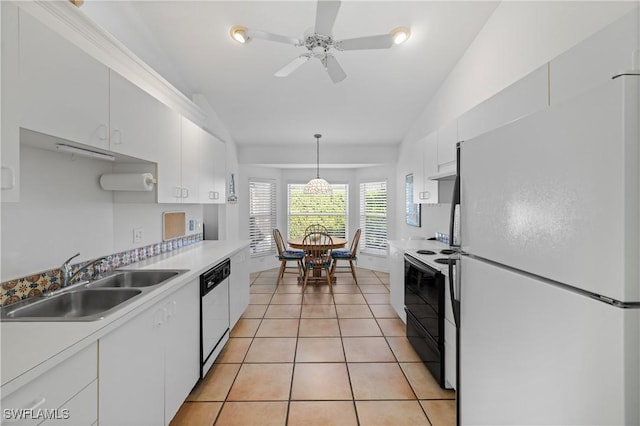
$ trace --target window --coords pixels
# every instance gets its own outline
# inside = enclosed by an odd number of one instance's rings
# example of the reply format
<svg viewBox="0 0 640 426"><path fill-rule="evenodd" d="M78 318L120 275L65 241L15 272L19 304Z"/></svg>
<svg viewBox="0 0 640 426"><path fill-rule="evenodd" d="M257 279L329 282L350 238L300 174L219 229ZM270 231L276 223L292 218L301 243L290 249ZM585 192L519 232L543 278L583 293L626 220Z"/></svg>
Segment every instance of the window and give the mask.
<svg viewBox="0 0 640 426"><path fill-rule="evenodd" d="M289 238L292 238L304 236L304 232L307 226L314 224L320 224L324 225L331 236L346 238L347 233L348 215L348 184L332 184L332 194L326 195L304 194L304 184L288 184L288 228Z"/></svg>
<svg viewBox="0 0 640 426"><path fill-rule="evenodd" d="M249 215L249 226L250 252L251 256L257 256L271 253L275 253L276 248L272 232L276 225L276 186L274 181L266 181L250 180L249 185L250 210Z"/></svg>
<svg viewBox="0 0 640 426"><path fill-rule="evenodd" d="M387 196L386 181L381 182L360 183L360 227L362 231L361 238L360 250L371 254L386 255L387 245Z"/></svg>

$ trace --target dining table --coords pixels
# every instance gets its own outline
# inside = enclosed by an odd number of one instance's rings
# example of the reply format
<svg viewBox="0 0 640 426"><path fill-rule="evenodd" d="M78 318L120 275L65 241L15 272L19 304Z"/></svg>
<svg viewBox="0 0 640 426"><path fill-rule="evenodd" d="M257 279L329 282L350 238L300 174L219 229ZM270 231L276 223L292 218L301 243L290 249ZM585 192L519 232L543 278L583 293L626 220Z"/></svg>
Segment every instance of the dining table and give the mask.
<svg viewBox="0 0 640 426"><path fill-rule="evenodd" d="M287 241L288 245L292 248L301 250L305 251L312 245L304 243L304 237L295 237L297 238L292 238ZM332 250L346 247L347 239L339 237L332 237L332 244L328 245ZM325 280L322 276L321 268L314 268L312 278L314 282L321 282ZM298 277L298 283L304 283L304 277ZM336 281L335 277L331 277L332 283Z"/></svg>

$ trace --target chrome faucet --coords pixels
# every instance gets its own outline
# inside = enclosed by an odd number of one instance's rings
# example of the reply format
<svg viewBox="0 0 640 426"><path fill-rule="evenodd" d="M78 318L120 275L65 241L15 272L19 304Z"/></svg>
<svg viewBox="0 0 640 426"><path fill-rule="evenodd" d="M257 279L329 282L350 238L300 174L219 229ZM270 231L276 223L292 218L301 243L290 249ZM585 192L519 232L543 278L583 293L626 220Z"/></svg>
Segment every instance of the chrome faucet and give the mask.
<svg viewBox="0 0 640 426"><path fill-rule="evenodd" d="M103 257L99 258L80 268L74 273L72 273L72 269L70 265L70 261L80 255L80 253L78 253L66 260L60 268L62 272L62 288L69 286L73 281L81 272L90 267L94 265L107 259L107 257Z"/></svg>

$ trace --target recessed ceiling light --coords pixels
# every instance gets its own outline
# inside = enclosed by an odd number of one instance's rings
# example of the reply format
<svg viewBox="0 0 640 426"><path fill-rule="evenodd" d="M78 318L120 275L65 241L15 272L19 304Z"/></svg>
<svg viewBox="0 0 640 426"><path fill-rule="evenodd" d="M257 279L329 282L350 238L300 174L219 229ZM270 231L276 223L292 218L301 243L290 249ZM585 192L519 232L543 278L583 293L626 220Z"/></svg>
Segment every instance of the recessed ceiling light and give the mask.
<svg viewBox="0 0 640 426"><path fill-rule="evenodd" d="M401 27L394 29L391 33L393 40L394 44L399 44L403 43L409 39L410 35L411 34L409 29L405 27Z"/></svg>
<svg viewBox="0 0 640 426"><path fill-rule="evenodd" d="M248 42L249 40L250 42L250 37L247 36L247 28L245 27L236 25L231 28L230 33L232 39L239 43L243 44Z"/></svg>

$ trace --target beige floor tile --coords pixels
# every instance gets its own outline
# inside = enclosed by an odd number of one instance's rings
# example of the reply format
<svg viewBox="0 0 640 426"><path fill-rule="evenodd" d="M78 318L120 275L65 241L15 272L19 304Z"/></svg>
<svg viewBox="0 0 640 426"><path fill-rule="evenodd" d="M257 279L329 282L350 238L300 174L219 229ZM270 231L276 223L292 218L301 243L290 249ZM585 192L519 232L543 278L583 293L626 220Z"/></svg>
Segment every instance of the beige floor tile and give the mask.
<svg viewBox="0 0 640 426"><path fill-rule="evenodd" d="M287 401L289 397L293 368L293 364L243 364L229 393L228 398L229 401L271 401L278 400Z"/></svg>
<svg viewBox="0 0 640 426"><path fill-rule="evenodd" d="M271 304L302 304L302 294L277 293L275 293L271 301Z"/></svg>
<svg viewBox="0 0 640 426"><path fill-rule="evenodd" d="M246 363L265 363L272 362L279 363L294 362L296 347L296 338L277 338L273 337L261 338L254 338L244 361Z"/></svg>
<svg viewBox="0 0 640 426"><path fill-rule="evenodd" d="M387 343L383 337L345 337L343 340L344 350L347 362L395 362L396 360Z"/></svg>
<svg viewBox="0 0 640 426"><path fill-rule="evenodd" d="M297 337L299 320L297 319L263 319L255 335L257 337Z"/></svg>
<svg viewBox="0 0 640 426"><path fill-rule="evenodd" d="M422 362L419 356L411 345L409 341L406 337L386 337L387 340L395 356L399 362Z"/></svg>
<svg viewBox="0 0 640 426"><path fill-rule="evenodd" d="M250 294L270 294L275 292L276 288L275 284L269 285L254 284L250 286Z"/></svg>
<svg viewBox="0 0 640 426"><path fill-rule="evenodd" d="M451 390L442 389L435 380L424 364L420 362L418 363L402 363L400 364L414 391L419 399L455 399L455 392Z"/></svg>
<svg viewBox="0 0 640 426"><path fill-rule="evenodd" d="M349 401L291 401L289 411L288 424L292 426L357 426L358 424L353 402Z"/></svg>
<svg viewBox="0 0 640 426"><path fill-rule="evenodd" d="M305 294L330 294L333 286L330 288L326 282L326 281L323 282L315 284L308 283L308 284L304 291Z"/></svg>
<svg viewBox="0 0 640 426"><path fill-rule="evenodd" d="M214 426L253 426L257 425L264 426L281 426L285 425L287 413L287 402L226 402L224 405L219 417Z"/></svg>
<svg viewBox="0 0 640 426"><path fill-rule="evenodd" d="M252 279L252 280L256 278L260 275L260 272L254 272L250 273L250 279Z"/></svg>
<svg viewBox="0 0 640 426"><path fill-rule="evenodd" d="M368 305L336 305L337 314L339 318L373 318L373 315Z"/></svg>
<svg viewBox="0 0 640 426"><path fill-rule="evenodd" d="M301 315L302 318L337 318L336 310L335 305L331 304L311 304L307 305L303 305Z"/></svg>
<svg viewBox="0 0 640 426"><path fill-rule="evenodd" d="M402 371L397 363L348 363L348 367L354 394L354 399L359 400L389 400L416 399L415 395L405 377Z"/></svg>
<svg viewBox="0 0 640 426"><path fill-rule="evenodd" d="M212 425L222 406L222 402L184 402L179 410L171 421L169 426L210 426Z"/></svg>
<svg viewBox="0 0 640 426"><path fill-rule="evenodd" d="M232 385L242 364L214 364L202 381L195 387L186 400L190 401L224 401Z"/></svg>
<svg viewBox="0 0 640 426"><path fill-rule="evenodd" d="M282 279L280 283L280 285L300 285L301 287L301 282L299 282L299 277L297 272L293 273L287 273Z"/></svg>
<svg viewBox="0 0 640 426"><path fill-rule="evenodd" d="M223 348L221 352L216 360L217 363L242 363L251 343L252 338L230 338Z"/></svg>
<svg viewBox="0 0 640 426"><path fill-rule="evenodd" d="M345 362L345 358L342 343L342 339L335 337L305 338L298 338L295 362L297 363L314 362Z"/></svg>
<svg viewBox="0 0 640 426"><path fill-rule="evenodd" d="M379 278L378 278L374 275L365 275L361 273L357 273L358 279L358 285L381 285L382 283Z"/></svg>
<svg viewBox="0 0 640 426"><path fill-rule="evenodd" d="M266 311L269 305L248 305L248 306L245 310L241 318L258 319L263 318Z"/></svg>
<svg viewBox="0 0 640 426"><path fill-rule="evenodd" d="M391 305L371 305L369 306L375 318L398 318L398 315L395 310Z"/></svg>
<svg viewBox="0 0 640 426"><path fill-rule="evenodd" d="M320 293L310 292L307 290L305 290L303 302L305 304L333 304L334 300L333 295L329 293Z"/></svg>
<svg viewBox="0 0 640 426"><path fill-rule="evenodd" d="M377 319L378 324L382 331L385 336L406 336L406 325L401 319L397 318L395 319Z"/></svg>
<svg viewBox="0 0 640 426"><path fill-rule="evenodd" d="M269 275L264 275L262 272L259 277L255 279L252 285L252 286L261 285L275 285L276 283L276 274L273 274L273 276Z"/></svg>
<svg viewBox="0 0 640 426"><path fill-rule="evenodd" d="M346 364L342 363L295 363L291 396L291 400L352 400L352 395Z"/></svg>
<svg viewBox="0 0 640 426"><path fill-rule="evenodd" d="M288 285L284 283L282 283L276 288L276 293L280 293L281 294L285 293L290 294L301 294L302 292L302 285Z"/></svg>
<svg viewBox="0 0 640 426"><path fill-rule="evenodd" d="M344 305L365 304L367 303L365 299L362 294L356 294L334 294L334 297L336 305L340 304Z"/></svg>
<svg viewBox="0 0 640 426"><path fill-rule="evenodd" d="M356 267L356 273L362 276L367 276L374 277L376 276L374 271L369 269L362 268Z"/></svg>
<svg viewBox="0 0 640 426"><path fill-rule="evenodd" d="M262 320L258 319L240 319L233 328L230 333L230 337L253 337L255 334Z"/></svg>
<svg viewBox="0 0 640 426"><path fill-rule="evenodd" d="M420 401L420 403L424 409L430 422L434 426L456 426L456 405L455 400L429 400L427 401Z"/></svg>
<svg viewBox="0 0 640 426"><path fill-rule="evenodd" d="M268 270L262 271L260 273L259 277L276 277L279 271L279 267L277 268L273 268Z"/></svg>
<svg viewBox="0 0 640 426"><path fill-rule="evenodd" d="M361 292L358 286L353 283L338 283L340 284L335 284L333 287L333 291L334 295L337 294L361 294Z"/></svg>
<svg viewBox="0 0 640 426"><path fill-rule="evenodd" d="M264 318L273 319L279 318L280 319L300 318L301 306L299 305L270 305L265 313Z"/></svg>
<svg viewBox="0 0 640 426"><path fill-rule="evenodd" d="M340 330L338 324L338 320L334 318L310 318L304 318L300 320L300 326L299 337L329 337L340 336Z"/></svg>
<svg viewBox="0 0 640 426"><path fill-rule="evenodd" d="M409 425L413 426L424 425L429 426L429 422L420 405L417 401L356 401L356 407L361 426L390 426Z"/></svg>
<svg viewBox="0 0 640 426"><path fill-rule="evenodd" d="M265 305L269 304L271 300L273 295L271 294L259 294L253 293L255 294L250 294L250 299L249 303L252 304L265 304Z"/></svg>
<svg viewBox="0 0 640 426"><path fill-rule="evenodd" d="M364 296L368 304L383 304L387 305L390 304L390 298L388 293L386 294L374 294L370 293L368 294L364 294Z"/></svg>
<svg viewBox="0 0 640 426"><path fill-rule="evenodd" d="M343 318L339 320L340 330L343 337L359 337L378 336L382 336L382 333L375 319L347 319Z"/></svg>
<svg viewBox="0 0 640 426"><path fill-rule="evenodd" d="M384 285L380 284L360 284L359 286L362 293L371 294L375 293L386 294L390 292L388 290Z"/></svg>

